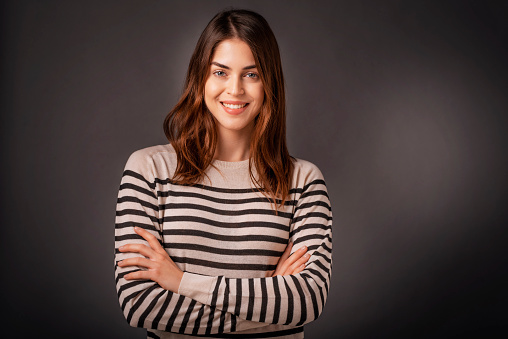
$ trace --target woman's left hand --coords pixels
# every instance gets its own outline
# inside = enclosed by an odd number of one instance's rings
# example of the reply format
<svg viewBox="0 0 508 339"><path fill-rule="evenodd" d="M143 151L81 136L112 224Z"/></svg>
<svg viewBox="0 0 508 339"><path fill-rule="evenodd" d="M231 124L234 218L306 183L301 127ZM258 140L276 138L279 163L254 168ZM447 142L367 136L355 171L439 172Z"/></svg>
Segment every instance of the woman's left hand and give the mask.
<svg viewBox="0 0 508 339"><path fill-rule="evenodd" d="M158 283L164 289L177 293L180 283L182 279L183 273L173 261L154 236L147 231L141 228L135 227L135 232L146 240L150 246L142 244L128 244L120 247L119 252L134 252L142 255L146 258L140 257L129 258L119 262L118 266L122 267L133 266L139 266L147 268L147 270L141 270L124 275L125 280L151 280Z"/></svg>

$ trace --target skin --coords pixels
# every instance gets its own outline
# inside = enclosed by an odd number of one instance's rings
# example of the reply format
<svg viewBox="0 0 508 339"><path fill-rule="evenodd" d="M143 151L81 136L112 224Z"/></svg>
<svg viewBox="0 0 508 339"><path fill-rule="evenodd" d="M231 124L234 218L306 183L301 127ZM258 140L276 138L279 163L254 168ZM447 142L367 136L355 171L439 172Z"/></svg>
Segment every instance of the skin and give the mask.
<svg viewBox="0 0 508 339"><path fill-rule="evenodd" d="M219 137L215 159L226 161L239 161L249 159L250 138L255 124L255 117L259 114L264 98L264 88L257 69L254 57L248 45L239 39L229 39L221 42L217 47L212 58L209 74L205 84L204 100L210 112L215 119ZM175 264L156 238L149 232L141 228L135 227L135 232L147 241L148 245L140 244L127 244L118 249L122 252L138 253L143 256L126 259L118 263L119 267L138 266L147 269L129 273L123 277L127 280L151 280L157 282L162 288L177 293L183 276L183 271ZM290 242L279 260L275 270L266 273L267 277L296 274L302 272L310 256L305 246L291 254L293 244ZM243 107L237 108L230 105L239 105Z"/></svg>
<svg viewBox="0 0 508 339"><path fill-rule="evenodd" d="M250 137L254 128L255 118L259 113L264 99L264 90L255 61L254 57L248 45L239 39L229 39L223 41L217 46L213 56L207 80L205 84L204 100L216 123L219 140L215 159L229 161L241 161L249 158ZM247 105L240 109L225 108L224 103Z"/></svg>

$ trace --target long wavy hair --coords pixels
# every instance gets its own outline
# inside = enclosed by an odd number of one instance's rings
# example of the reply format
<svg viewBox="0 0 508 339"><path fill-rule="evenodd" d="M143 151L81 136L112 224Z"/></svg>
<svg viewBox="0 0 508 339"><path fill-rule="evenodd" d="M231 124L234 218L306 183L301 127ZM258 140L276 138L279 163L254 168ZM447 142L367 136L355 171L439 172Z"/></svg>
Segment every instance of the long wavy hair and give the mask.
<svg viewBox="0 0 508 339"><path fill-rule="evenodd" d="M240 39L250 47L264 88L264 101L259 113L255 119L255 126L251 137L249 166L250 176L257 189L264 193L276 205L283 205L287 198L294 166L293 159L289 154L286 142L286 115L284 81L278 44L273 33L266 20L260 14L246 10L229 10L218 13L208 24L201 34L189 63L183 93L179 101L164 120L164 131L169 141L175 149L177 157L177 166L172 180L179 184L195 184L205 176L205 171L212 163L218 140L216 125L213 115L209 112L204 100L204 90L215 48L226 39ZM253 165L256 169L257 177L253 175Z"/></svg>

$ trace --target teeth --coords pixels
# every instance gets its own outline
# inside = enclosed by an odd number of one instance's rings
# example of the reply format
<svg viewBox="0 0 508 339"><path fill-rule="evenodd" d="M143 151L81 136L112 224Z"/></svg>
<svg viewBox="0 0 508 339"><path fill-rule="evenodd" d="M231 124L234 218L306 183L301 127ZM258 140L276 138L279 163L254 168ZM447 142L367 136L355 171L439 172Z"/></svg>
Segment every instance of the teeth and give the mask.
<svg viewBox="0 0 508 339"><path fill-rule="evenodd" d="M243 104L239 105L231 104L222 103L222 105L228 108L233 109L239 109L244 107L248 104Z"/></svg>

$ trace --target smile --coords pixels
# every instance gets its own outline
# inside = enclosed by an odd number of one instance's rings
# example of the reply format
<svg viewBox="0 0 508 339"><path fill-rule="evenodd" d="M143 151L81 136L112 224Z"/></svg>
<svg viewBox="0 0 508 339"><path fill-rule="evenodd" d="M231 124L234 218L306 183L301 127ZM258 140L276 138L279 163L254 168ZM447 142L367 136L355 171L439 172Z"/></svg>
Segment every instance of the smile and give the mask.
<svg viewBox="0 0 508 339"><path fill-rule="evenodd" d="M229 104L222 102L221 103L222 105L227 108L232 109L239 109L244 108L247 104L248 106L248 103L242 104Z"/></svg>

